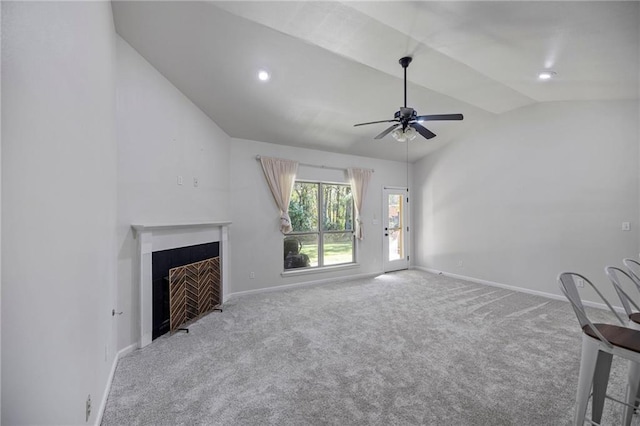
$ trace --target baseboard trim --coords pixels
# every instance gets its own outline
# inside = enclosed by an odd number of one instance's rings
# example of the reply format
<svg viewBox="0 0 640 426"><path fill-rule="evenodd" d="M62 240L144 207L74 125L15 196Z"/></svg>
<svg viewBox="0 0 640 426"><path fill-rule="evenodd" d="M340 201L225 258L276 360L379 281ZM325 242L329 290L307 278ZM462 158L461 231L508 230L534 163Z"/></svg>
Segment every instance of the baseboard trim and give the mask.
<svg viewBox="0 0 640 426"><path fill-rule="evenodd" d="M412 268L435 274L441 274L453 278L460 279L480 284L496 287L519 292L544 297L546 298L568 302L563 295L556 294L520 287L472 277L419 266L415 266ZM584 305L589 307L606 310L608 311L609 309L606 304L587 301L583 301ZM620 306L613 305L615 310L621 313L625 313L624 309Z"/></svg>
<svg viewBox="0 0 640 426"><path fill-rule="evenodd" d="M304 282L290 284L280 285L258 289L236 292L229 294L228 299L254 294L257 294L305 287L332 283L343 282L359 279L374 277L382 274L385 272L379 271L380 272L357 274L335 278L329 278Z"/></svg>
<svg viewBox="0 0 640 426"><path fill-rule="evenodd" d="M105 388L94 426L100 426L102 422L102 419L110 390L117 366L119 359L124 356L132 352L138 348L138 344L136 343L123 348L119 351L114 358Z"/></svg>

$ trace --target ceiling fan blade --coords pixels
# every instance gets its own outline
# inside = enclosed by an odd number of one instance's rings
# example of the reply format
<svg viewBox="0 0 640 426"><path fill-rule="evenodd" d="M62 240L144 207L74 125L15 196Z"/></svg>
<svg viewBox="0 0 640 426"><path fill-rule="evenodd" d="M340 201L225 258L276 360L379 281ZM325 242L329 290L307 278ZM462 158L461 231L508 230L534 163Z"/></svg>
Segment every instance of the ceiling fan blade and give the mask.
<svg viewBox="0 0 640 426"><path fill-rule="evenodd" d="M398 124L394 124L382 132L373 139L381 139L391 132L400 125Z"/></svg>
<svg viewBox="0 0 640 426"><path fill-rule="evenodd" d="M429 139L430 139L436 136L434 133L429 130L418 123L411 123L410 126L420 133L424 138Z"/></svg>
<svg viewBox="0 0 640 426"><path fill-rule="evenodd" d="M438 114L434 115L429 115L417 116L415 120L418 121L434 121L457 120L463 120L463 115L461 114Z"/></svg>
<svg viewBox="0 0 640 426"><path fill-rule="evenodd" d="M355 124L354 127L359 126L367 125L372 124L383 123L392 122L396 122L400 121L396 119L393 119L389 120L384 120L371 122L361 123Z"/></svg>

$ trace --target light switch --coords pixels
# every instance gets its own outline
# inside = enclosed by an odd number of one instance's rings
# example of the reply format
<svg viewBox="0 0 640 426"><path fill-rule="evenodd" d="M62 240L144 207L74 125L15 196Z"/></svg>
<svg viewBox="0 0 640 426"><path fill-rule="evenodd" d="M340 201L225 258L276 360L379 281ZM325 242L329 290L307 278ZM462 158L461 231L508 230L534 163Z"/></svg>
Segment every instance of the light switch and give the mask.
<svg viewBox="0 0 640 426"><path fill-rule="evenodd" d="M180 175L178 175L177 178L177 185L183 185L183 177Z"/></svg>
<svg viewBox="0 0 640 426"><path fill-rule="evenodd" d="M199 185L199 181L197 177L194 177L193 181L193 185L194 187L198 187Z"/></svg>

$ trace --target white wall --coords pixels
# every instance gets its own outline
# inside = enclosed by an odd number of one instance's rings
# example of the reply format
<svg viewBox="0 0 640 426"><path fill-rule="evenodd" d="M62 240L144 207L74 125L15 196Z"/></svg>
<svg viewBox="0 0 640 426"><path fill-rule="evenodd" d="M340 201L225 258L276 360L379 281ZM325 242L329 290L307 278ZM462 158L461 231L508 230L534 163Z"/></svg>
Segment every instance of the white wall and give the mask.
<svg viewBox="0 0 640 426"><path fill-rule="evenodd" d="M382 186L407 186L407 176L405 163L338 154L253 141L232 139L231 156L231 210L233 223L230 228L231 264L231 293L241 292L320 280L382 272ZM365 225L365 239L359 243L359 267L346 270L282 277L283 265L283 235L279 230L279 212L268 187L260 164L255 155L268 156L289 159L309 164L341 168L355 167L375 169L363 207L362 219ZM345 172L341 171L299 166L298 177L303 179L346 182ZM375 215L379 225L371 225ZM249 279L250 272L255 272L255 279ZM399 149L404 149L404 144L398 144Z"/></svg>
<svg viewBox="0 0 640 426"><path fill-rule="evenodd" d="M503 114L492 123L428 156L414 166L414 180L416 265L509 285L551 293L559 294L556 278L559 272L571 270L585 274L596 282L606 284L603 268L608 264L620 265L623 257L637 257L639 252L638 161L639 156L638 102L564 102L544 103ZM631 231L621 231L622 221L631 221Z"/></svg>
<svg viewBox="0 0 640 426"><path fill-rule="evenodd" d="M223 131L120 37L116 35L117 40L118 226L118 310L124 312L118 319L118 347L122 349L136 342L139 337L139 289L135 276L137 243L129 226L134 223L179 223L202 220L215 221L229 220L229 138ZM179 186L176 179L179 175L183 177L183 185ZM199 186L194 188L193 177L199 178Z"/></svg>
<svg viewBox="0 0 640 426"><path fill-rule="evenodd" d="M114 336L111 313L116 276L115 245L116 197L115 93L115 41L110 2L2 2L2 265L2 423L6 425L61 424L70 425L85 424L85 400L91 395L93 410L89 423L95 421L114 356Z"/></svg>

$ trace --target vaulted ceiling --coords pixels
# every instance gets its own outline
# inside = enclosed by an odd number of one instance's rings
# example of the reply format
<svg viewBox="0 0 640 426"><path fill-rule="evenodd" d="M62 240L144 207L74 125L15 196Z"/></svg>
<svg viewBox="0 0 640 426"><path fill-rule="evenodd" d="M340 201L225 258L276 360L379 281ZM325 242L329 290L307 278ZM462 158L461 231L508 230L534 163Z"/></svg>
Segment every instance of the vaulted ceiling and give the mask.
<svg viewBox="0 0 640 426"><path fill-rule="evenodd" d="M405 55L414 57L408 69L408 104L422 114L464 113L464 121L432 122L424 124L438 136L429 140L419 137L409 143L409 157L413 162L463 134L468 134L498 114L535 103L553 101L638 99L640 76L640 2L593 1L497 1L355 2L287 1L174 2L164 1L113 1L114 18L117 32L231 137L387 159L405 160L405 145L388 136L378 141L372 138L389 126L384 123L354 128L354 123L390 119L403 103L403 71L397 60ZM272 77L267 83L256 79L259 69L268 69ZM551 80L541 81L536 76L545 69L557 73Z"/></svg>

